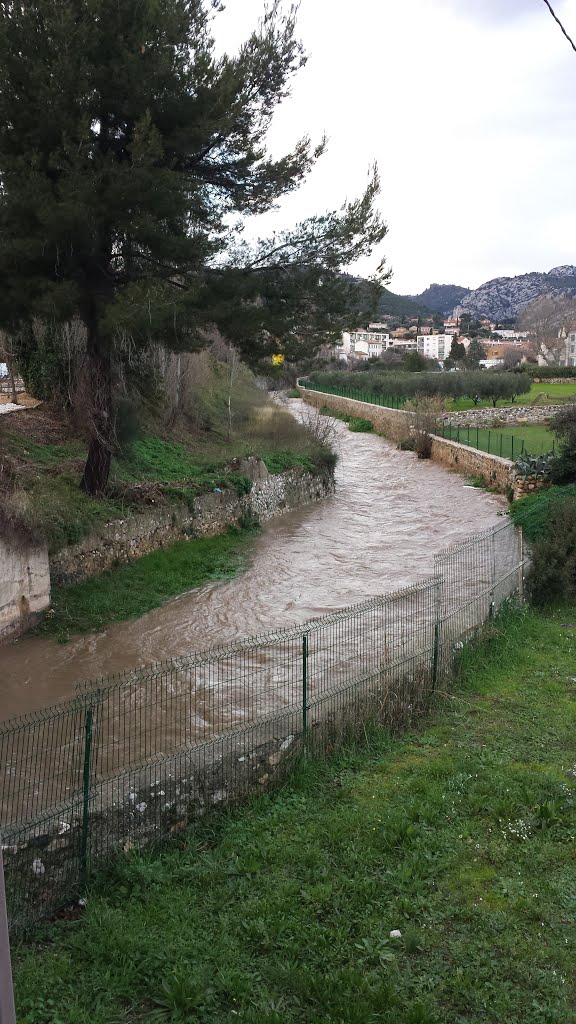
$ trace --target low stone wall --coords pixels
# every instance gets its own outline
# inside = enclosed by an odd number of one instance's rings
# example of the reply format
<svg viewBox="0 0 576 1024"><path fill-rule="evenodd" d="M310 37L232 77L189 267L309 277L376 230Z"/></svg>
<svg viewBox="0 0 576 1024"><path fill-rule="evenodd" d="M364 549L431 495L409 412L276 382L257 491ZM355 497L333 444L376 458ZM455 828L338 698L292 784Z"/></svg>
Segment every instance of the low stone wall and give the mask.
<svg viewBox="0 0 576 1024"><path fill-rule="evenodd" d="M544 423L566 406L559 405L550 405L546 406L512 406L501 408L476 408L460 412L448 413L443 417L444 421L480 427L492 427L497 430L498 426L502 426Z"/></svg>
<svg viewBox="0 0 576 1024"><path fill-rule="evenodd" d="M391 440L399 441L405 438L409 432L414 418L414 413L379 406L374 404L300 388L301 397L306 403L318 408L325 405L345 414L369 419L373 424L375 429Z"/></svg>
<svg viewBox="0 0 576 1024"><path fill-rule="evenodd" d="M183 500L152 508L122 520L115 520L105 524L78 543L61 550L49 558L52 582L60 585L80 581L100 574L119 562L125 562L181 540L220 535L229 527L251 519L264 521L291 509L313 502L333 492L334 486L333 474L326 471L314 475L298 467L277 475L269 474L264 463L257 459L245 459L234 466L234 471L253 480L250 494L239 496L234 489L219 489L199 496L189 503Z"/></svg>
<svg viewBox="0 0 576 1024"><path fill-rule="evenodd" d="M515 501L528 495L544 489L551 485L549 481L545 480L538 476L534 475L516 476L514 483L514 489L513 500Z"/></svg>
<svg viewBox="0 0 576 1024"><path fill-rule="evenodd" d="M13 546L0 539L0 641L19 635L37 620L50 603L50 581L48 555L47 549L41 547Z"/></svg>
<svg viewBox="0 0 576 1024"><path fill-rule="evenodd" d="M441 437L433 437L431 459L450 469L468 476L480 477L487 486L493 487L504 493L514 486L515 471L513 463L508 460ZM344 413L369 419L374 425L375 429L391 440L402 440L407 436L413 423L414 413L383 408L373 404L301 389L302 398L307 402L318 407L326 405Z"/></svg>
<svg viewBox="0 0 576 1024"><path fill-rule="evenodd" d="M487 486L492 487L504 493L514 487L515 473L514 465L511 461L498 456L489 454L460 443L434 436L432 442L432 460L447 468L470 477L481 478Z"/></svg>

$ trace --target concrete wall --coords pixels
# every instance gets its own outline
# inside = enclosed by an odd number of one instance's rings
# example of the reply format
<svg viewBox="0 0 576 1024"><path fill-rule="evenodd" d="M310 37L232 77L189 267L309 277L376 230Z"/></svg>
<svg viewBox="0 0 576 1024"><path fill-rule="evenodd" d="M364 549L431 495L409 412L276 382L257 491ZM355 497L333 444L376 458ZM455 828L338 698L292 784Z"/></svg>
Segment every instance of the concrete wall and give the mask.
<svg viewBox="0 0 576 1024"><path fill-rule="evenodd" d="M438 437L433 438L431 460L466 476L481 477L486 485L505 492L514 486L515 472L513 463L506 459L485 453L471 447ZM346 414L369 419L377 430L387 438L395 441L404 439L410 431L414 418L413 413L388 409L369 403L307 390L300 389L303 400L316 407L326 405Z"/></svg>
<svg viewBox="0 0 576 1024"><path fill-rule="evenodd" d="M50 581L48 555L46 548L13 547L0 538L0 642L7 638L17 636L35 622L50 603Z"/></svg>
<svg viewBox="0 0 576 1024"><path fill-rule="evenodd" d="M100 574L119 562L125 562L181 540L219 535L246 518L254 518L261 522L291 509L320 499L335 490L333 474L329 472L310 474L299 467L277 475L269 474L264 464L257 459L245 459L234 467L235 471L253 480L251 493L240 497L234 489L223 489L200 495L189 504L183 500L155 506L126 518L104 524L77 544L64 548L50 557L51 582L58 584L77 582Z"/></svg>

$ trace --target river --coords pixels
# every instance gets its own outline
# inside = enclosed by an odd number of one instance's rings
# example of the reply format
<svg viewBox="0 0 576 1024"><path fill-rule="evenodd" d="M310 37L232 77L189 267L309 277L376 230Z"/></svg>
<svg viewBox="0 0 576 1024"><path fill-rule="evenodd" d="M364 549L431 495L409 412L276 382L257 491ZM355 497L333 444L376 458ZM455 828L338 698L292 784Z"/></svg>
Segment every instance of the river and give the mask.
<svg viewBox="0 0 576 1024"><path fill-rule="evenodd" d="M336 494L268 522L253 543L245 571L228 582L210 583L183 594L137 620L120 623L60 645L51 639L26 636L0 649L1 720L49 705L73 694L76 683L183 654L310 618L415 582L432 573L434 553L466 535L496 524L504 504L503 499L467 485L465 479L398 449L375 434L350 433L344 424L335 422L340 456L336 474ZM289 403L296 414L300 412L300 399Z"/></svg>

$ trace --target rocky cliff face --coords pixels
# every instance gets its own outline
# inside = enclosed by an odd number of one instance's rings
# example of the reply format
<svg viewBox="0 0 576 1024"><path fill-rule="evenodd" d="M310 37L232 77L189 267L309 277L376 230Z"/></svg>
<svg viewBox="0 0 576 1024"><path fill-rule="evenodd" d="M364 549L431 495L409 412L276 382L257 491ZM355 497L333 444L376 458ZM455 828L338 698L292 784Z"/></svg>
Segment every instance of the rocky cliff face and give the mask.
<svg viewBox="0 0 576 1024"><path fill-rule="evenodd" d="M487 317L497 321L514 320L530 302L544 295L555 295L576 296L576 266L566 265L557 267L545 273L532 272L514 277L503 277L494 279L471 291L460 300L454 311L455 316L465 312L477 317Z"/></svg>

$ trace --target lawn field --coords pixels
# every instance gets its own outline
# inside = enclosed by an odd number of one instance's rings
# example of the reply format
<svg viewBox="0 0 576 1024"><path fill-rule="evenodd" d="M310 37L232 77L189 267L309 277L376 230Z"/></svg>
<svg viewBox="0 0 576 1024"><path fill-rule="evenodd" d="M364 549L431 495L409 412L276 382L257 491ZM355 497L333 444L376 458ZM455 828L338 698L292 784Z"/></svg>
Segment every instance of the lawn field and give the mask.
<svg viewBox="0 0 576 1024"><path fill-rule="evenodd" d="M515 425L511 427L498 427L493 429L470 427L463 424L459 426L456 422L444 425L444 436L487 452L514 460L523 454L536 455L544 454L552 450L556 440L553 434L543 425L539 424Z"/></svg>
<svg viewBox="0 0 576 1024"><path fill-rule="evenodd" d="M533 405L560 404L576 399L576 382L567 381L559 383L552 383L544 382L532 385L528 393L516 397L514 405ZM462 411L478 407L491 407L493 403L489 400L481 400L476 406L472 399L464 398L447 400L447 411ZM497 407L502 407L512 405L508 399L498 401Z"/></svg>
<svg viewBox="0 0 576 1024"><path fill-rule="evenodd" d="M423 731L393 740L380 729L369 730L361 746L345 750L330 761L305 763L281 792L263 796L236 812L207 815L196 831L178 833L166 851L124 854L89 890L84 918L45 926L30 943L13 949L18 1024L335 1024L575 1024L576 864L576 773L574 739L576 724L576 608L560 614L513 613L491 626L491 635L463 657L460 679Z"/></svg>

